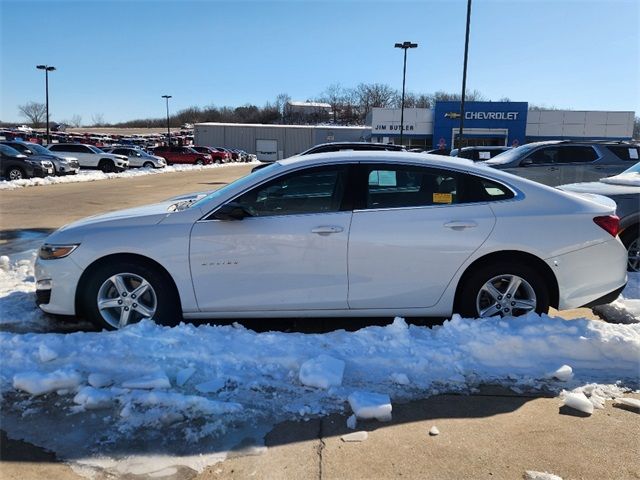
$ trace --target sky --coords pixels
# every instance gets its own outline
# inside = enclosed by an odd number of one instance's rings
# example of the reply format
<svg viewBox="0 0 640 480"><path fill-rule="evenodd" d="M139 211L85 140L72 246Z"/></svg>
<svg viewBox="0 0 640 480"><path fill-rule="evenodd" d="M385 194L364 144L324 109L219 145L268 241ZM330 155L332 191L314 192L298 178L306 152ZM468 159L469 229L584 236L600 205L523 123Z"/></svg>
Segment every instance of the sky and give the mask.
<svg viewBox="0 0 640 480"><path fill-rule="evenodd" d="M169 105L172 112L192 106L239 106L247 104L262 106L284 92L294 100L316 99L329 85L337 83L348 88L364 83L381 83L402 89L402 51L393 45L407 40L420 44L408 53L406 83L408 92L429 93L436 91L460 92L461 87L466 11L466 0L432 1L213 1L124 1L60 1L0 0L0 121L23 122L17 107L30 101L45 102L44 72L34 68L38 63L56 66L49 79L51 119L60 122L79 114L87 126L99 114L108 123L140 118L162 118L165 114L164 94L173 95ZM521 1L473 0L467 86L494 101L504 97L543 106L574 109L640 111L640 0Z"/></svg>

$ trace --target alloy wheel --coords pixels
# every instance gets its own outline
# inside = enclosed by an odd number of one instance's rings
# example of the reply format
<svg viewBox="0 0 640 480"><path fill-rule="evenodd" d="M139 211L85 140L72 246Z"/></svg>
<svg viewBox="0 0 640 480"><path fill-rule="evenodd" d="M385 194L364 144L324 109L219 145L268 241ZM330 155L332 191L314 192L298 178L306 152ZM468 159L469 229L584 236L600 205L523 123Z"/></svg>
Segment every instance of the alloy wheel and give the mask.
<svg viewBox="0 0 640 480"><path fill-rule="evenodd" d="M532 285L520 276L508 274L496 276L487 281L481 288L476 297L476 309L477 313L480 318L489 317L497 315L504 316L517 316L531 311L535 311L537 304L536 295Z"/></svg>
<svg viewBox="0 0 640 480"><path fill-rule="evenodd" d="M9 175L10 180L19 180L23 178L23 175L21 170L17 169L10 169L8 177Z"/></svg>
<svg viewBox="0 0 640 480"><path fill-rule="evenodd" d="M152 318L156 312L158 302L156 294L151 284L141 276L131 273L120 273L107 278L98 290L97 301L98 310L104 321L115 328L122 328L129 324L137 322L145 318Z"/></svg>

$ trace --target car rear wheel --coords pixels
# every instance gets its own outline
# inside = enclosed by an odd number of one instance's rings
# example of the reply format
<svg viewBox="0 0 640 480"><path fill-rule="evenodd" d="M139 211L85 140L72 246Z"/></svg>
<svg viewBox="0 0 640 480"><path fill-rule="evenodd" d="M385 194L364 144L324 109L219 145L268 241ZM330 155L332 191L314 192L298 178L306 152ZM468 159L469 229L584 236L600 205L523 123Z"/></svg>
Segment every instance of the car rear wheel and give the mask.
<svg viewBox="0 0 640 480"><path fill-rule="evenodd" d="M478 318L485 318L495 316L518 316L531 312L544 313L548 311L550 302L548 290L541 275L535 270L525 265L504 263L481 266L477 268L466 277L457 297L456 311L465 317Z"/></svg>
<svg viewBox="0 0 640 480"><path fill-rule="evenodd" d="M204 161L200 159L199 159L197 160L196 160L195 164L198 165L204 165Z"/></svg>
<svg viewBox="0 0 640 480"><path fill-rule="evenodd" d="M626 248L627 248L628 256L627 270L631 272L640 272L640 225L635 225L630 227L623 232L620 238Z"/></svg>
<svg viewBox="0 0 640 480"><path fill-rule="evenodd" d="M18 180L26 178L26 176L24 172L21 168L17 167L12 167L7 170L7 172L6 177L10 180Z"/></svg>
<svg viewBox="0 0 640 480"><path fill-rule="evenodd" d="M147 318L164 325L177 325L182 319L178 296L172 283L166 274L151 266L141 262L121 262L117 261L99 267L91 273L81 294L81 304L84 315L97 326L110 330L119 329Z"/></svg>

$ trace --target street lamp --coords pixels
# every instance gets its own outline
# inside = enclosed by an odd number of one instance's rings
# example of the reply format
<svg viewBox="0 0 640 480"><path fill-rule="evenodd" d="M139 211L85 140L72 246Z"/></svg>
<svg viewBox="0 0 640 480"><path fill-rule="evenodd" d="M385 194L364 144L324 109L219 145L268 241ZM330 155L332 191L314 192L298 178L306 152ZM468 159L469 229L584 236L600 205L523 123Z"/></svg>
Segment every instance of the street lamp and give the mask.
<svg viewBox="0 0 640 480"><path fill-rule="evenodd" d="M472 0L468 0L467 7L466 27L465 42L462 85L461 100L461 111L460 124L458 138L458 148L462 148L464 122L465 114L466 79L467 75L468 46L469 42L470 29L471 7Z"/></svg>
<svg viewBox="0 0 640 480"><path fill-rule="evenodd" d="M170 130L169 115L169 111L168 102L169 98L173 98L172 97L171 95L163 95L162 98L166 99L166 104L167 124L167 134L168 144L170 147L171 143Z"/></svg>
<svg viewBox="0 0 640 480"><path fill-rule="evenodd" d="M49 121L49 104L48 81L48 73L57 69L53 66L41 65L37 65L36 68L45 71L46 101L46 126L47 144L49 145L51 142L50 136Z"/></svg>
<svg viewBox="0 0 640 480"><path fill-rule="evenodd" d="M406 70L407 50L410 48L417 48L419 44L406 41L402 43L396 43L394 48L400 48L404 50L404 55L403 78L402 94L401 107L401 114L400 137L400 144L403 144L404 118L404 112L405 90Z"/></svg>

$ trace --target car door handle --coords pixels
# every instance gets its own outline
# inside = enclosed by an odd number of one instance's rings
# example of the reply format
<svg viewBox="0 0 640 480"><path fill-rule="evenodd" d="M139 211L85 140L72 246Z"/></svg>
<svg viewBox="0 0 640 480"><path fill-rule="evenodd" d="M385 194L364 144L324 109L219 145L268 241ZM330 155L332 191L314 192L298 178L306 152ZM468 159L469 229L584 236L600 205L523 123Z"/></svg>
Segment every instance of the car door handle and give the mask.
<svg viewBox="0 0 640 480"><path fill-rule="evenodd" d="M312 229L310 233L315 233L321 235L327 235L337 233L339 233L343 231L343 227L337 226L319 226Z"/></svg>
<svg viewBox="0 0 640 480"><path fill-rule="evenodd" d="M472 221L453 221L446 223L443 225L444 227L456 230L460 230L468 228L472 228L477 227L477 223Z"/></svg>

